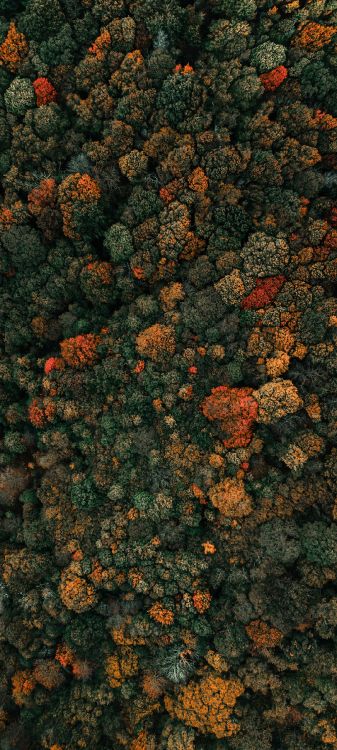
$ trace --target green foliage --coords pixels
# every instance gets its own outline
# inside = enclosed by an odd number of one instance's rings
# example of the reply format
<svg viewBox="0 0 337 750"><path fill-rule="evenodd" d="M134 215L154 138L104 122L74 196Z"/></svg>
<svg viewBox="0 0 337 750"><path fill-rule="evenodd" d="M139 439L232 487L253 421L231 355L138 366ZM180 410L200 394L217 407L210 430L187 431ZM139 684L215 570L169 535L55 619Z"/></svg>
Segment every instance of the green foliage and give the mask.
<svg viewBox="0 0 337 750"><path fill-rule="evenodd" d="M41 42L44 39L52 36L61 29L65 19L60 3L56 0L28 0L25 4L24 12L20 17L20 29L32 40Z"/></svg>
<svg viewBox="0 0 337 750"><path fill-rule="evenodd" d="M259 73L263 73L272 69L285 63L286 59L286 50L283 45L272 42L266 41L254 48L253 52L251 54L251 63L257 67Z"/></svg>
<svg viewBox="0 0 337 750"><path fill-rule="evenodd" d="M334 0L288 2L255 0L0 0L0 484L1 750L155 750L319 750L335 743L336 537L336 407L337 101L335 90L337 13ZM233 680L241 694L233 699Z"/></svg>
<svg viewBox="0 0 337 750"><path fill-rule="evenodd" d="M105 232L104 239L104 245L110 256L113 263L118 264L125 262L129 259L133 252L133 246L131 233L129 231L123 224L118 223L113 225Z"/></svg>
<svg viewBox="0 0 337 750"><path fill-rule="evenodd" d="M335 525L328 525L321 522L312 522L305 525L302 530L301 541L305 555L309 562L315 563L319 566L335 566L337 559L337 530Z"/></svg>
<svg viewBox="0 0 337 750"><path fill-rule="evenodd" d="M88 477L82 481L74 481L71 490L70 497L73 504L78 510L87 511L91 511L97 507L102 503L102 499L93 481L90 477Z"/></svg>
<svg viewBox="0 0 337 750"><path fill-rule="evenodd" d="M4 93L4 100L7 111L12 114L19 116L24 115L26 111L33 107L35 103L35 97L33 88L29 79L27 78L14 78Z"/></svg>

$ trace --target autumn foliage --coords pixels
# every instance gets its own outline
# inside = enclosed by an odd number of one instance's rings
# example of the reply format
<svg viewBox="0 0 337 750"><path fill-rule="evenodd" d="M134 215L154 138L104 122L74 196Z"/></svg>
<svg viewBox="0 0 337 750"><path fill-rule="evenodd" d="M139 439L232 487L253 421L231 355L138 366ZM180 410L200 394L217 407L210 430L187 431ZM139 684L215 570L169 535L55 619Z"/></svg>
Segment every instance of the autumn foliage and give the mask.
<svg viewBox="0 0 337 750"><path fill-rule="evenodd" d="M24 34L18 31L15 22L11 21L6 38L0 47L0 65L4 66L13 73L16 73L21 63L27 54L28 52L29 46Z"/></svg>
<svg viewBox="0 0 337 750"><path fill-rule="evenodd" d="M257 279L255 288L248 296L244 298L241 304L244 309L252 309L263 308L271 304L285 282L285 277L281 276L272 277L261 279Z"/></svg>
<svg viewBox="0 0 337 750"><path fill-rule="evenodd" d="M88 174L75 173L70 175L63 180L58 190L59 203L63 219L63 232L66 237L74 238L78 238L78 234L74 226L74 212L77 206L80 209L85 210L86 205L96 205L101 197L101 191L99 186L95 180Z"/></svg>
<svg viewBox="0 0 337 750"><path fill-rule="evenodd" d="M226 448L241 447L248 445L252 437L252 428L257 415L257 405L256 401L252 396L253 389L249 388L231 388L227 386L219 386L212 389L211 395L206 397L201 405L202 414L210 421L219 421L220 429L227 434L223 441Z"/></svg>
<svg viewBox="0 0 337 750"><path fill-rule="evenodd" d="M225 680L220 677L211 675L203 678L199 683L191 682L186 687L182 687L176 699L169 696L165 697L165 703L168 713L188 725L196 728L202 733L213 734L219 739L230 736L239 730L239 724L232 719L232 710L238 698L245 691L239 680Z"/></svg>
<svg viewBox="0 0 337 750"><path fill-rule="evenodd" d="M324 750L337 750L336 692L337 438L337 3L329 0L0 0L0 750Z"/></svg>
<svg viewBox="0 0 337 750"><path fill-rule="evenodd" d="M70 367L81 368L93 364L97 356L97 347L100 342L100 336L96 334L84 334L72 338L63 340L60 344L61 357Z"/></svg>
<svg viewBox="0 0 337 750"><path fill-rule="evenodd" d="M137 337L136 342L137 350L141 356L146 356L155 361L159 359L163 355L167 354L171 355L174 354L175 348L174 330L171 326L167 326L157 323L142 331Z"/></svg>
<svg viewBox="0 0 337 750"><path fill-rule="evenodd" d="M44 77L41 77L36 79L33 83L33 87L35 92L37 105L38 107L44 105L48 104L51 102L56 101L57 97L57 93L55 89L48 79Z"/></svg>
<svg viewBox="0 0 337 750"><path fill-rule="evenodd" d="M267 73L261 74L260 79L266 91L274 92L283 82L287 78L288 74L287 68L284 66L279 66L272 70Z"/></svg>

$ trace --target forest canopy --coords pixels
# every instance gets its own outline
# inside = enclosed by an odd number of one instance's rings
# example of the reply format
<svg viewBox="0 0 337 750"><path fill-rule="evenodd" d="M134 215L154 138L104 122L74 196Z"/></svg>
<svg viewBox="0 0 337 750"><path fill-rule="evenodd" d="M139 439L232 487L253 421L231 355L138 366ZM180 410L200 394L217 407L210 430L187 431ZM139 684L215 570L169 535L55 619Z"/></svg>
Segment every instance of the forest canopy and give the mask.
<svg viewBox="0 0 337 750"><path fill-rule="evenodd" d="M0 750L337 750L336 692L337 436L337 0L0 0Z"/></svg>

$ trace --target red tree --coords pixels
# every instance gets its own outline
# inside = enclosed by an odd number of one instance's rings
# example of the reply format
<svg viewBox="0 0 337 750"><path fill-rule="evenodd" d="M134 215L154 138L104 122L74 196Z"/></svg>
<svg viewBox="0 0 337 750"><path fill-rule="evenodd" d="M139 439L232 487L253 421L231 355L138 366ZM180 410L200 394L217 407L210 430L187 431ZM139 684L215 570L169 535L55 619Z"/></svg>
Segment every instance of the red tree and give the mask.
<svg viewBox="0 0 337 750"><path fill-rule="evenodd" d="M241 306L245 309L256 309L263 308L270 304L276 296L282 287L285 281L285 277L281 275L277 276L261 279L257 279L255 289L242 301Z"/></svg>
<svg viewBox="0 0 337 750"><path fill-rule="evenodd" d="M57 97L57 93L55 89L48 79L44 77L38 77L33 83L33 87L35 92L37 104L38 107L49 103L55 101Z"/></svg>

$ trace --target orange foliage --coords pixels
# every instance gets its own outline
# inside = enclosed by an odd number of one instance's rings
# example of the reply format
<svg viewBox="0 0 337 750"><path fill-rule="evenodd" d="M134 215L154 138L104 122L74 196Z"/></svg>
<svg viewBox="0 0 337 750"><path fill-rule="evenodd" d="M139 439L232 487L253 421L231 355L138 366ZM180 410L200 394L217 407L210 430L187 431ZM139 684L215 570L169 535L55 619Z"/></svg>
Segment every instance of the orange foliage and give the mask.
<svg viewBox="0 0 337 750"><path fill-rule="evenodd" d="M56 407L54 403L49 399L45 399L40 403L38 399L34 399L31 403L28 409L28 416L30 421L33 426L37 428L41 428L45 426L46 422L53 420L56 411Z"/></svg>
<svg viewBox="0 0 337 750"><path fill-rule="evenodd" d="M232 721L230 709L234 707L237 699L244 691L241 681L234 679L225 680L218 676L206 676L199 683L191 682L180 689L177 697L171 696L165 696L164 700L166 708L170 716L179 720L203 733L212 733L219 739L232 735L239 729L239 725Z"/></svg>
<svg viewBox="0 0 337 750"><path fill-rule="evenodd" d="M62 357L69 366L77 368L81 368L87 365L92 365L96 358L96 350L100 340L100 336L95 334L84 334L75 337L63 340L60 345L61 353Z"/></svg>
<svg viewBox="0 0 337 750"><path fill-rule="evenodd" d="M62 571L59 589L60 597L63 603L67 608L76 612L82 612L88 610L94 604L96 599L95 590L92 584L88 583L84 578L76 574L76 572L68 568Z"/></svg>
<svg viewBox="0 0 337 750"><path fill-rule="evenodd" d="M63 232L65 236L75 239L80 239L74 230L73 221L73 210L75 202L86 204L96 204L99 200L101 196L101 192L100 188L94 179L89 174L74 173L65 178L59 187L59 198L61 211L63 219Z"/></svg>
<svg viewBox="0 0 337 750"><path fill-rule="evenodd" d="M223 442L226 448L246 447L252 439L252 426L258 412L258 406L256 401L252 396L253 388L231 388L227 386L220 386L212 389L211 395L205 398L201 405L201 409L205 417L211 421L220 420L222 430L226 432L228 436Z"/></svg>
<svg viewBox="0 0 337 750"><path fill-rule="evenodd" d="M175 341L174 330L172 326L167 326L157 323L142 331L136 338L136 346L137 350L141 356L147 356L152 360L156 361L165 353L172 355L175 353Z"/></svg>
<svg viewBox="0 0 337 750"><path fill-rule="evenodd" d="M194 73L193 67L188 64L187 63L184 67L180 64L179 64L175 66L174 71L175 73L179 73L183 75L187 75L191 73Z"/></svg>
<svg viewBox="0 0 337 750"><path fill-rule="evenodd" d="M329 723L327 720L323 719L318 722L318 726L322 728L323 733L321 739L324 744L330 744L334 746L334 749L337 745L337 733L336 728L332 725L334 722Z"/></svg>
<svg viewBox="0 0 337 750"><path fill-rule="evenodd" d="M0 65L3 65L9 69L12 73L16 73L23 59L28 54L28 44L24 35L17 31L14 20L10 24L6 38L0 47Z"/></svg>
<svg viewBox="0 0 337 750"><path fill-rule="evenodd" d="M232 478L226 478L225 480L213 486L209 491L209 496L213 505L219 509L220 513L229 518L240 518L249 515L252 511L251 497L246 493L244 484L242 479Z"/></svg>
<svg viewBox="0 0 337 750"><path fill-rule="evenodd" d="M34 188L28 195L28 209L31 215L37 218L37 224L42 230L47 239L51 240L54 239L55 230L60 220L59 212L57 204L57 186L56 181L52 178L48 178L41 181L37 188Z"/></svg>
<svg viewBox="0 0 337 750"><path fill-rule="evenodd" d="M34 668L33 675L37 682L47 689L52 690L60 686L64 679L61 669L58 663L51 659L47 659L36 664Z"/></svg>
<svg viewBox="0 0 337 750"><path fill-rule="evenodd" d="M193 604L196 610L201 614L205 613L209 609L211 601L211 594L207 591L201 591L197 590L193 595Z"/></svg>
<svg viewBox="0 0 337 750"><path fill-rule="evenodd" d="M160 197L164 202L165 203L169 203L173 201L175 197L174 193L173 193L166 187L162 187L159 192L160 196Z"/></svg>
<svg viewBox="0 0 337 750"><path fill-rule="evenodd" d="M153 736L149 736L146 730L142 730L138 735L131 743L130 750L155 750L156 745L155 744L155 740Z"/></svg>
<svg viewBox="0 0 337 750"><path fill-rule="evenodd" d="M294 413L300 409L303 404L302 400L295 385L289 380L277 379L263 385L261 388L253 392L258 402L258 422L268 424L281 418L288 414Z"/></svg>
<svg viewBox="0 0 337 750"><path fill-rule="evenodd" d="M195 233L189 230L186 235L186 239L184 248L179 255L179 260L190 260L202 253L205 247L205 241L198 237L197 237Z"/></svg>
<svg viewBox="0 0 337 750"><path fill-rule="evenodd" d="M135 278L139 280L143 279L145 275L144 269L139 266L135 266L132 268L132 272Z"/></svg>
<svg viewBox="0 0 337 750"><path fill-rule="evenodd" d="M56 651L55 658L61 665L64 668L71 666L75 658L73 653L67 645L62 643L63 644L58 644Z"/></svg>
<svg viewBox="0 0 337 750"><path fill-rule="evenodd" d="M3 206L0 210L0 224L3 229L8 229L15 221L13 213L11 210Z"/></svg>
<svg viewBox="0 0 337 750"><path fill-rule="evenodd" d="M318 396L315 394L311 394L309 397L308 401L308 405L305 407L306 411L310 418L314 421L320 421L321 419L321 408L319 403Z"/></svg>
<svg viewBox="0 0 337 750"><path fill-rule="evenodd" d="M204 492L199 486L194 483L193 482L190 488L190 489L194 496L198 499L200 503L204 504L205 502L205 496Z"/></svg>
<svg viewBox="0 0 337 750"><path fill-rule="evenodd" d="M85 660L81 661L77 659L74 663L72 671L75 679L79 679L86 680L90 678L93 672L93 668L91 664Z"/></svg>
<svg viewBox="0 0 337 750"><path fill-rule="evenodd" d="M105 53L111 44L111 35L107 29L103 29L102 33L98 36L94 42L89 48L89 53L93 54L99 60L103 60L105 56Z"/></svg>
<svg viewBox="0 0 337 750"><path fill-rule="evenodd" d="M110 285L112 280L112 266L109 262L103 261L93 261L86 266L86 270L98 278L103 285Z"/></svg>
<svg viewBox="0 0 337 750"><path fill-rule="evenodd" d="M204 552L204 554L215 554L216 550L216 548L214 544L211 542L207 541L201 544Z"/></svg>
<svg viewBox="0 0 337 750"><path fill-rule="evenodd" d="M337 118L328 113L318 110L314 111L314 116L312 120L313 127L318 127L322 130L329 130L337 128Z"/></svg>
<svg viewBox="0 0 337 750"><path fill-rule="evenodd" d="M185 295L182 283L174 282L169 285L162 288L160 292L160 297L162 305L165 311L173 310L178 302L184 299Z"/></svg>
<svg viewBox="0 0 337 750"><path fill-rule="evenodd" d="M28 411L29 420L34 427L40 428L44 426L45 422L43 409L40 407L37 399L34 399L30 405Z"/></svg>
<svg viewBox="0 0 337 750"><path fill-rule="evenodd" d="M246 625L246 631L248 635L252 640L258 649L268 648L272 648L279 644L283 637L283 634L279 630L268 625L264 622L260 620L255 620Z"/></svg>
<svg viewBox="0 0 337 750"><path fill-rule="evenodd" d="M290 358L288 354L284 352L277 352L275 356L267 359L266 362L266 371L269 377L275 378L283 374L287 371L289 366Z"/></svg>
<svg viewBox="0 0 337 750"><path fill-rule="evenodd" d="M150 699L156 699L162 694L164 690L165 680L161 676L154 673L148 673L144 675L142 682L142 688L144 692L148 695Z"/></svg>
<svg viewBox="0 0 337 750"><path fill-rule="evenodd" d="M38 187L33 189L28 195L28 208L30 213L34 216L38 216L43 208L54 203L56 199L57 184L54 178L48 178L41 181Z"/></svg>
<svg viewBox="0 0 337 750"><path fill-rule="evenodd" d="M118 654L113 654L107 658L106 667L106 672L109 685L114 688L120 687L127 678L135 676L138 671L138 657L130 647L123 647Z"/></svg>
<svg viewBox="0 0 337 750"><path fill-rule="evenodd" d="M209 649L205 655L205 659L210 666L217 672L224 672L228 671L229 667L228 663L226 661L222 655L216 651Z"/></svg>
<svg viewBox="0 0 337 750"><path fill-rule="evenodd" d="M149 611L149 615L157 622L163 625L171 625L174 620L174 615L172 611L168 609L163 607L159 602L155 602L152 606Z"/></svg>
<svg viewBox="0 0 337 750"><path fill-rule="evenodd" d="M337 31L337 26L327 26L311 21L304 26L296 37L296 42L298 45L314 51L318 50L327 44L329 44L332 38Z"/></svg>
<svg viewBox="0 0 337 750"><path fill-rule="evenodd" d="M197 192L201 192L201 193L206 191L208 187L208 179L206 175L203 170L198 166L191 174L188 179L189 186L193 191Z"/></svg>
<svg viewBox="0 0 337 750"><path fill-rule="evenodd" d="M26 699L34 689L36 685L36 681L32 674L29 670L22 670L15 673L12 678L12 693L14 701L18 705L24 705Z"/></svg>

